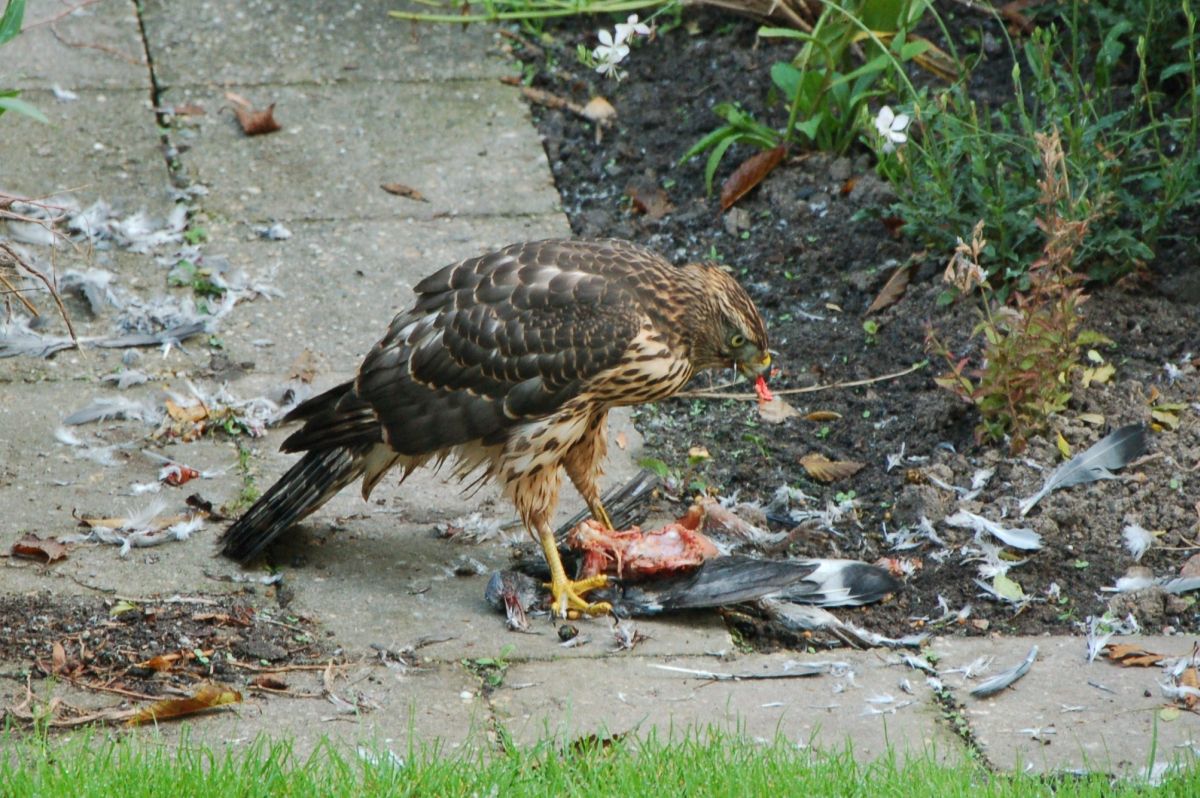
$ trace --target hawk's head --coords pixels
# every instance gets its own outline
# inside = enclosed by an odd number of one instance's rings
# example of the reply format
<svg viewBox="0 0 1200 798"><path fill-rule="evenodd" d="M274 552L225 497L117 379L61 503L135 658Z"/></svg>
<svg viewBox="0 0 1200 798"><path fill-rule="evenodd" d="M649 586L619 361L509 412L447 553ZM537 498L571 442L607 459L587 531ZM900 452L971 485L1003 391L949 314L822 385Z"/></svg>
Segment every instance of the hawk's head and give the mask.
<svg viewBox="0 0 1200 798"><path fill-rule="evenodd" d="M740 284L729 274L717 266L706 264L689 264L699 278L701 295L696 297L698 308L680 321L691 332L692 362L696 371L710 368L737 367L747 378L753 378L766 372L771 362L765 325L755 306Z"/></svg>

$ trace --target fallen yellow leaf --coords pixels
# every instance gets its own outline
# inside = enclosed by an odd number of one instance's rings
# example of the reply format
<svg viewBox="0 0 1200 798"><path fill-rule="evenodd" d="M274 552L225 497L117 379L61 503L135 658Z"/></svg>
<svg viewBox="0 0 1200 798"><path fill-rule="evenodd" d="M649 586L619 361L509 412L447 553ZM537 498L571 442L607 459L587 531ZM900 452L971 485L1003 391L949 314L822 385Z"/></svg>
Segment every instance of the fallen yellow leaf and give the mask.
<svg viewBox="0 0 1200 798"><path fill-rule="evenodd" d="M864 467L863 463L855 461L833 461L818 453L812 453L802 457L799 462L812 478L824 482L831 482L851 477Z"/></svg>
<svg viewBox="0 0 1200 798"><path fill-rule="evenodd" d="M242 702L242 696L239 691L216 684L204 684L191 697L162 700L142 709L127 721L128 725L138 725L146 722L166 720L187 716L225 705Z"/></svg>

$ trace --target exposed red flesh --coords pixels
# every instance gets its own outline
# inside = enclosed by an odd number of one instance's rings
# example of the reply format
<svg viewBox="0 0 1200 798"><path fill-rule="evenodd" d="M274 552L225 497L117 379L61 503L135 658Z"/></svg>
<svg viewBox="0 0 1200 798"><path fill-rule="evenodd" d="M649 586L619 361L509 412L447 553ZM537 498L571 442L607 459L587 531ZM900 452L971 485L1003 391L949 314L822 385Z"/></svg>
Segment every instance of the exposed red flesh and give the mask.
<svg viewBox="0 0 1200 798"><path fill-rule="evenodd" d="M768 402L773 401L774 397L767 385L766 379L764 375L760 374L755 381L755 390L759 398L759 402Z"/></svg>
<svg viewBox="0 0 1200 798"><path fill-rule="evenodd" d="M569 533L566 543L572 548L583 552L584 560L579 578L585 578L600 573L614 574L619 577L639 577L670 574L690 570L719 554L715 545L697 530L701 517L700 513L690 510L683 518L669 523L657 530L643 530L635 526L625 530L608 530L595 520L584 521Z"/></svg>

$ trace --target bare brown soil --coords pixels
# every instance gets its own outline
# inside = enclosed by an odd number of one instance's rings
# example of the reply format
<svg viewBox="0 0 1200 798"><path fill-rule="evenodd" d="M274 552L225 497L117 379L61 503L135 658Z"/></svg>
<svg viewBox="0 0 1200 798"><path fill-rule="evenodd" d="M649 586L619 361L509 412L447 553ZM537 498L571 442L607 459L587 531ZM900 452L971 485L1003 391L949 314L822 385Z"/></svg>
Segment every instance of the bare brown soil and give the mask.
<svg viewBox="0 0 1200 798"><path fill-rule="evenodd" d="M1077 389L1070 407L1016 459L1002 447L977 443L975 410L933 385L940 362L896 380L788 397L800 412L834 411L840 418L816 423L795 417L777 426L761 422L748 402L681 398L641 412L638 423L653 456L683 472L691 446L705 446L712 457L694 473L724 494L766 503L781 485L796 487L811 497L808 509L853 497L855 510L831 531L812 524L798 529L789 553L805 557L906 558L915 570L896 600L855 613L853 620L885 634L906 635L950 611L973 605L968 619L950 625L965 634L1067 632L1110 609L1122 616L1131 611L1147 631L1200 629L1195 602L1155 588L1119 596L1103 591L1136 564L1122 544L1122 528L1134 522L1157 534L1156 543L1140 562L1158 577L1175 576L1198 547L1200 432L1194 409L1200 384L1195 363L1200 271L1185 242L1119 285L1092 288L1085 324L1116 342L1104 356L1118 368L1110 383ZM771 382L776 390L860 380L898 371L926 359L925 328L930 323L964 354L979 344L969 336L976 314L968 304L937 306L946 253L925 253L903 301L874 317L880 328L874 337L863 331L865 312L895 267L915 255L916 244L895 236L881 221L893 194L873 172L870 154L794 153L728 215L704 189L702 158L679 164L680 154L719 123L710 106L734 99L770 124L781 125L785 110L770 98L768 68L791 51L755 38L756 24L714 14L700 14L691 29L677 28L633 50L628 77L617 85L577 64L576 45L593 46L595 21L552 27L542 57L526 56L535 86L582 104L595 94L605 95L617 109L618 120L598 138L592 124L564 110L534 106L534 113L575 235L623 237L644 243L676 260L715 259L727 265L745 284L766 318L780 369ZM1190 402L1176 429L1155 428L1146 457L1125 471L1124 478L1056 492L1043 500L1024 521L1045 537L1046 545L1008 573L1032 599L1017 609L986 596L976 584L977 566L962 550L974 534L940 523L961 505L956 493L936 483L968 487L977 469L996 469L983 492L962 506L997 520L1015 512L1016 501L1034 492L1060 460L1054 437L1059 432L1077 453L1114 427L1150 420L1151 403ZM798 459L811 452L867 464L854 477L826 485L809 478ZM905 552L892 552L884 536L924 518L933 522L946 547L928 543ZM1005 85L1011 62L1001 58L981 68L972 85L986 98ZM733 149L717 177L718 183L750 150ZM903 464L888 471L887 456L904 452ZM1102 415L1103 426L1079 420L1083 413ZM771 641L771 631L750 624L749 631Z"/></svg>

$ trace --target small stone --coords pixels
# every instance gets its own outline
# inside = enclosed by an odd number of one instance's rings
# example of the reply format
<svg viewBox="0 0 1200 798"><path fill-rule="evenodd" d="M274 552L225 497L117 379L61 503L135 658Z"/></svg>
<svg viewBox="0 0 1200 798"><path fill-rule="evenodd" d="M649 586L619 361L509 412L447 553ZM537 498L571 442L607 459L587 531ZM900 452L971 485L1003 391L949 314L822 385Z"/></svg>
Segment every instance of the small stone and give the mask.
<svg viewBox="0 0 1200 798"><path fill-rule="evenodd" d="M1180 569L1180 577L1195 577L1200 576L1200 554L1195 554L1188 559Z"/></svg>
<svg viewBox="0 0 1200 798"><path fill-rule="evenodd" d="M724 215L724 226L727 233L734 236L738 235L741 231L749 229L751 225L751 220L750 213L744 209L739 207L733 207Z"/></svg>

